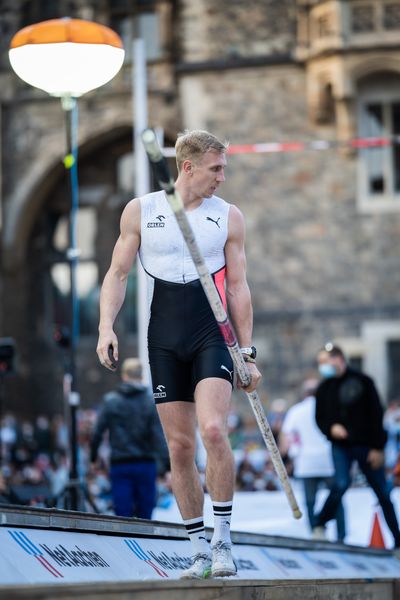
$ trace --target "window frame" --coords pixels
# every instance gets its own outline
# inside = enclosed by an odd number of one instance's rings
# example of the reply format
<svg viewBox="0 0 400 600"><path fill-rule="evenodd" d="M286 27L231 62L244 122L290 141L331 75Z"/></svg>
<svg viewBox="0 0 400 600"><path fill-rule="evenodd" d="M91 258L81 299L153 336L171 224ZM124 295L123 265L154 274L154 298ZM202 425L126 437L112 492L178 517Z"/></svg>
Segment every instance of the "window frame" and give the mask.
<svg viewBox="0 0 400 600"><path fill-rule="evenodd" d="M400 212L400 191L396 193L394 189L394 173L392 145L380 147L383 151L384 161L384 174L389 180L390 190L381 194L371 194L369 191L369 184L368 167L366 156L370 149L359 149L357 160L357 204L360 211L364 213ZM375 90L372 79L370 89L364 89L359 94L357 102L357 125L359 138L365 135L363 129L363 120L365 113L365 106L373 104L381 104L384 108L384 114L383 121L385 129L390 123L390 130L386 131L382 137L389 137L393 135L392 125L390 122L390 105L400 101L400 74L398 84L387 90Z"/></svg>
<svg viewBox="0 0 400 600"><path fill-rule="evenodd" d="M400 319L386 320L381 320L363 321L361 328L361 338L363 341L365 349L364 364L364 370L373 378L381 396L382 400L385 406L388 400L389 386L389 363L387 353L387 343L390 341L396 341L400 340Z"/></svg>

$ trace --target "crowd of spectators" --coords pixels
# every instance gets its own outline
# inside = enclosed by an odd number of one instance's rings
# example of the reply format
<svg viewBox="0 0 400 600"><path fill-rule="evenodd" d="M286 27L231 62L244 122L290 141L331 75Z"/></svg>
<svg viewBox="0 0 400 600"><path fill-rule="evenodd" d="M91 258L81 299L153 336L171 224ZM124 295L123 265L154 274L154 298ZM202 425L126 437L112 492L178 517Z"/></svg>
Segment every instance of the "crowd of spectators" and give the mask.
<svg viewBox="0 0 400 600"><path fill-rule="evenodd" d="M63 494L69 481L70 459L69 427L68 420L62 415L56 415L50 419L46 416L40 414L34 421L26 420L19 420L11 413L6 413L2 419L1 436L2 491L2 501L10 500L14 503L26 504L32 506L52 506L63 507ZM89 447L96 413L92 410L83 410L78 412L77 428L78 432L77 463L79 478L88 497L93 497L101 512L112 511L107 473L106 454L102 454L106 460L100 460L94 471L89 462Z"/></svg>
<svg viewBox="0 0 400 600"><path fill-rule="evenodd" d="M63 441L62 436L63 429L58 419L51 424L45 416L41 415L34 422L27 420L19 420L11 413L6 413L2 419L0 441L1 439L2 489L3 500L8 498L17 499L23 504L34 504L42 502L45 496L49 496L51 473L57 471L57 463L62 463L62 456L67 461L68 439L67 431Z"/></svg>
<svg viewBox="0 0 400 600"><path fill-rule="evenodd" d="M1 447L0 502L18 503L33 506L53 506L62 507L63 493L69 479L69 420L62 415L55 415L50 419L43 414L32 420L18 419L11 413L5 413L2 418L0 431ZM279 482L259 431L252 415L243 416L233 411L229 418L230 438L235 457L237 477L237 489L244 491L273 491L279 489ZM90 443L96 416L94 409L78 410L78 439L77 462L79 478L87 496L93 500L96 507L102 513L113 514L108 473L109 446L106 439L99 448L99 458L95 466L90 463ZM384 423L388 434L388 442L386 448L386 463L388 476L393 485L400 485L400 402L391 402L386 410ZM284 400L276 400L271 404L268 419L275 437L279 443L279 432L288 406ZM171 489L168 472L159 482L159 506L167 506L170 501ZM197 459L200 471L205 471L205 451L199 442ZM283 456L288 473L293 474L290 458ZM363 482L355 472L355 484Z"/></svg>

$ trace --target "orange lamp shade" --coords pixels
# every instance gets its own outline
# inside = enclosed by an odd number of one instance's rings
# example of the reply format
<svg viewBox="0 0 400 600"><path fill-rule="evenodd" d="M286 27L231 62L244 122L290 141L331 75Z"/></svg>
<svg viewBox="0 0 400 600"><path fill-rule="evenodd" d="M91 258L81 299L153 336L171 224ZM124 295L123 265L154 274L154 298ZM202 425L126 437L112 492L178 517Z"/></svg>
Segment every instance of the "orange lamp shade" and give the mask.
<svg viewBox="0 0 400 600"><path fill-rule="evenodd" d="M42 22L25 27L15 34L11 41L9 55L11 66L18 76L32 86L37 87L52 95L77 97L106 83L114 77L122 66L125 54L120 36L111 29L103 25L79 19L61 18Z"/></svg>

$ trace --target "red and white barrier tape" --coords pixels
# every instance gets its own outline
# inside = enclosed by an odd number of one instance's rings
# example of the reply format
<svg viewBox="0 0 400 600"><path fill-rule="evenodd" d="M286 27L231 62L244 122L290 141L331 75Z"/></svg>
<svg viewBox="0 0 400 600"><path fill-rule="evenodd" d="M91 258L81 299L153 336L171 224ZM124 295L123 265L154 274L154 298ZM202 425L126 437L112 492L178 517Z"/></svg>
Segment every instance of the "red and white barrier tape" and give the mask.
<svg viewBox="0 0 400 600"><path fill-rule="evenodd" d="M285 142L230 145L227 154L245 154L268 153L276 153L297 152L309 150L325 150L337 147L364 148L384 147L393 144L400 144L400 136L394 136L392 137L378 137L356 138L349 140L339 141L316 140L308 142L299 142L293 141ZM171 147L167 147L162 149L165 157L175 157L175 148Z"/></svg>

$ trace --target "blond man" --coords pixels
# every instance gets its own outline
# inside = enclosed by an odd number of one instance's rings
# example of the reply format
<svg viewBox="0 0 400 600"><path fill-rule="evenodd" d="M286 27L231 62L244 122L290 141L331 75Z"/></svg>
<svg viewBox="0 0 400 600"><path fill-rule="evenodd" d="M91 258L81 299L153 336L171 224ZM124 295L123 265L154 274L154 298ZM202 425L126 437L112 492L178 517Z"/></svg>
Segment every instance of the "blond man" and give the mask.
<svg viewBox="0 0 400 600"><path fill-rule="evenodd" d="M233 364L199 280L198 275L164 191L159 191L131 201L124 210L121 220L121 233L114 249L111 265L105 277L101 292L98 355L101 362L106 368L113 368L107 349L112 345L114 358L118 359L118 341L112 327L124 298L128 273L137 254L148 276L150 315L148 334L148 347L154 397L169 449L173 490L193 548L193 565L180 575L186 579L235 575L236 569L231 552L230 525L235 478L233 457L228 438L227 419L230 408L233 383ZM250 293L246 278L245 229L243 217L238 208L214 194L225 179L226 145L206 131L194 130L179 136L176 143L178 174L176 185L207 266L212 275L223 302L227 307L251 375L251 382L246 391L254 390L262 377L255 363L256 350L252 344L252 307ZM203 517L204 494L195 463L196 424L207 451L206 483L214 508L214 532L210 547L205 537Z"/></svg>

